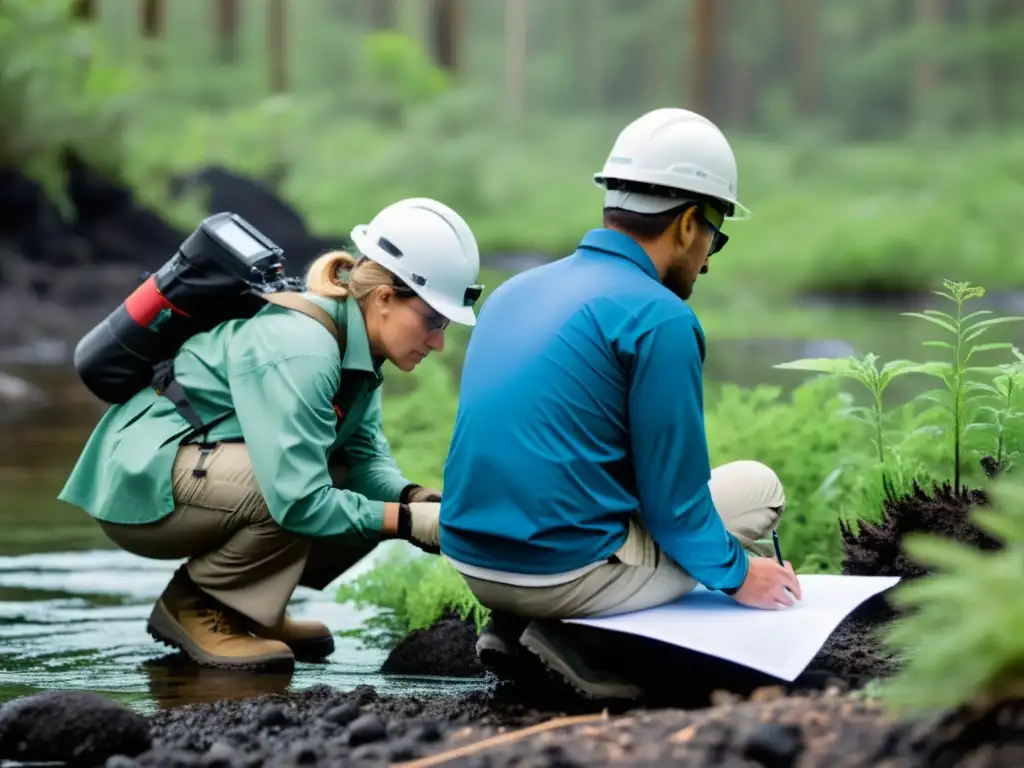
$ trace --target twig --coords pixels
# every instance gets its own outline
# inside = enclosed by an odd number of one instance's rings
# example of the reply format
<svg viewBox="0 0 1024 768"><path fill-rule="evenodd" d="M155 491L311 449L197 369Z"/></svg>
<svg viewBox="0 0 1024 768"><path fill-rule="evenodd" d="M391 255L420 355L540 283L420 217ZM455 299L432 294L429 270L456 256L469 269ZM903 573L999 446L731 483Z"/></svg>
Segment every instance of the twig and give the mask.
<svg viewBox="0 0 1024 768"><path fill-rule="evenodd" d="M479 741L420 759L394 764L394 768L427 768L483 751L489 748L505 744L552 729L590 722L608 719L607 711L598 714L582 715L557 718L536 725L487 738Z"/></svg>

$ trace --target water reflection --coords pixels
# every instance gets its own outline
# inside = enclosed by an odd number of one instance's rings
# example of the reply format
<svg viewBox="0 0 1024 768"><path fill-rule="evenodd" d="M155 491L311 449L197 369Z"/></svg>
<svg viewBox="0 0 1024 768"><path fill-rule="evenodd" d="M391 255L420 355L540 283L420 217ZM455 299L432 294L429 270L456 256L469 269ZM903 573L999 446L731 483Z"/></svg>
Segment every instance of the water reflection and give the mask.
<svg viewBox="0 0 1024 768"><path fill-rule="evenodd" d="M294 672L259 673L242 670L224 670L198 666L182 654L176 653L144 661L142 665L148 680L148 692L157 706L163 708L172 708L184 703L211 702L227 699L241 699L266 694L282 694L288 691L293 681Z"/></svg>

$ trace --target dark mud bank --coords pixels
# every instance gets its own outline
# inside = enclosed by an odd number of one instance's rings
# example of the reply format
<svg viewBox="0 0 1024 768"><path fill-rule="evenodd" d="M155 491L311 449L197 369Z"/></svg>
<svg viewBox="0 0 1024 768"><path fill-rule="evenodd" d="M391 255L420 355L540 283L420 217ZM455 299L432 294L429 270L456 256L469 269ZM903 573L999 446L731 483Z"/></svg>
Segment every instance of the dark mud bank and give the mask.
<svg viewBox="0 0 1024 768"><path fill-rule="evenodd" d="M132 190L92 168L71 151L63 155L64 193L68 208L60 208L38 183L15 170L0 168L0 297L8 311L0 314L0 346L27 348L46 339L74 345L84 329L99 321L138 285L141 274L155 270L172 257L191 229L180 229L138 200ZM350 245L347 237L318 235L309 231L300 214L259 181L218 168L207 168L172 179L169 192L173 198L196 190L207 195L208 212L230 210L251 221L286 251L291 273L297 273L323 250Z"/></svg>

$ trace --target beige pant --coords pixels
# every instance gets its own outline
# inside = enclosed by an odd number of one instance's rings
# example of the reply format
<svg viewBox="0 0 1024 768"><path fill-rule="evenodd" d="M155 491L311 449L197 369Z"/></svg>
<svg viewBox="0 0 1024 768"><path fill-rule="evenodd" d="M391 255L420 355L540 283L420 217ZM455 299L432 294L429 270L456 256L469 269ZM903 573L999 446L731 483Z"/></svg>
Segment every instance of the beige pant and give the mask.
<svg viewBox="0 0 1024 768"><path fill-rule="evenodd" d="M285 608L298 584L320 590L373 549L373 545L353 546L351 540L339 541L301 536L281 528L272 518L255 479L246 445L239 443L221 443L206 457L206 476L198 479L191 474L198 457L198 445L186 445L180 449L173 468L173 490L176 508L170 515L155 523L140 525L116 524L100 521L105 533L116 544L130 553L153 559L187 559L187 570L193 581L215 599L264 626L275 626L284 616ZM345 468L331 467L335 486L344 482Z"/></svg>
<svg viewBox="0 0 1024 768"><path fill-rule="evenodd" d="M631 520L628 539L616 555L616 562L601 565L579 578L561 585L538 587L515 586L464 576L469 587L479 601L490 609L532 618L580 618L629 612L672 602L692 590L697 584L680 566L663 553L636 520ZM785 505L784 491L776 474L765 465L752 461L737 461L713 468L709 483L710 493L727 529L735 535L748 552L772 556L773 548L756 545L755 541L769 536L783 514Z"/></svg>

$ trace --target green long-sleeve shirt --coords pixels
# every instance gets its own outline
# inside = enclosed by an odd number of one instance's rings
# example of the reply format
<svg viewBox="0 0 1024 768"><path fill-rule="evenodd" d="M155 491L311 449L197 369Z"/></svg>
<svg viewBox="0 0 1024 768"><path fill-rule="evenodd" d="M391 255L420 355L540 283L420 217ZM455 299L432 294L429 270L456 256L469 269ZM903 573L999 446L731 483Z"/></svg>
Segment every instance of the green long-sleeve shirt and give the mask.
<svg viewBox="0 0 1024 768"><path fill-rule="evenodd" d="M231 320L188 340L175 359L175 375L204 423L233 410L229 417L210 431L209 440L245 439L255 476L273 518L285 529L309 536L347 535L375 539L382 526L384 502L397 501L403 488L410 483L395 464L381 426L381 370L372 360L363 317L356 303L303 294L330 313L347 343L342 361L334 337L312 317L270 304L250 321ZM180 442L192 429L169 400L146 388L126 403L109 408L91 435L58 498L81 507L95 518L116 523L142 524L159 520L173 511L172 470ZM343 377L359 377L354 398L340 423L332 403ZM334 450L341 450L348 472L344 490L333 487L327 461Z"/></svg>

